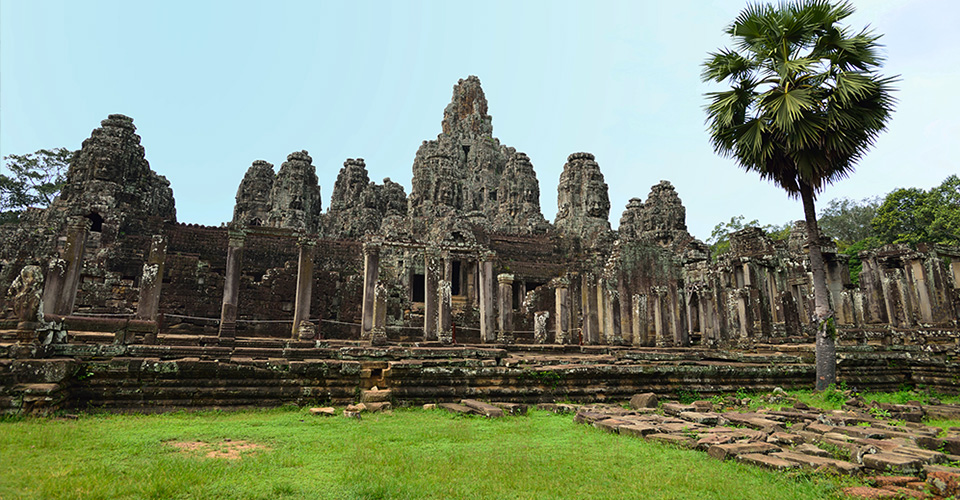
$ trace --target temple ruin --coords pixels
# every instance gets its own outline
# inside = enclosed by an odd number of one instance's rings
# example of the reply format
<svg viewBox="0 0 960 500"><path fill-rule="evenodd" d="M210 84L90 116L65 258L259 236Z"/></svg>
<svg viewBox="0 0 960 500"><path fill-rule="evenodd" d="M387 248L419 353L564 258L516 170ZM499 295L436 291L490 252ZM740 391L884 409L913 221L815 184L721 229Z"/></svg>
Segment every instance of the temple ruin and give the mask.
<svg viewBox="0 0 960 500"><path fill-rule="evenodd" d="M71 163L63 191L48 209L28 209L18 225L0 225L0 290L12 290L0 302L0 360L0 411L23 407L33 383L57 384L61 395L43 393L37 406L100 404L109 407L236 405L293 401L304 398L348 400L358 386L385 385L412 401L492 394L515 400L549 399L543 384L521 373L562 372L564 397L592 399L687 384L705 392L747 386L812 384L812 281L801 222L786 241L772 241L760 228L747 228L731 236L731 252L711 258L709 247L689 234L680 197L668 180L653 186L645 199L631 198L616 230L611 228L608 188L597 157L584 151L570 154L559 179L557 219L547 222L540 209L540 190L532 158L496 138L478 77L458 81L437 138L423 142L415 154L411 192L389 179L372 183L363 158L345 160L324 212L314 163L307 151L291 152L279 167L257 159L240 179L232 221L219 228L178 222L170 183L151 169L131 118L112 114L93 131ZM847 257L823 240L830 296L838 325L842 376L873 388L918 382L956 393L960 339L960 248L935 245L889 246L863 254L859 286L850 284ZM225 389L202 397L172 396L158 389L173 371L185 388L203 379ZM289 382L246 385L253 392L230 392L230 380L261 377ZM42 276L42 292L19 291L25 269ZM734 363L730 373L713 369L708 361ZM71 370L96 366L81 380ZM28 367L42 366L39 375L26 375ZM40 293L39 304L23 302Z"/></svg>

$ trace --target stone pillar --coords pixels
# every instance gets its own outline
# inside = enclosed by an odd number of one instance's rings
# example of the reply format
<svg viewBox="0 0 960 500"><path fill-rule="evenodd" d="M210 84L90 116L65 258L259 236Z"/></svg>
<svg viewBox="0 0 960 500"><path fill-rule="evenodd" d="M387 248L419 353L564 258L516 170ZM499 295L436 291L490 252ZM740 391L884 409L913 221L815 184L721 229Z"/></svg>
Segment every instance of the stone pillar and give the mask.
<svg viewBox="0 0 960 500"><path fill-rule="evenodd" d="M44 315L51 314L57 314L57 310L59 299L62 294L66 273L67 266L67 262L60 258L55 258L50 259L44 281L43 298L43 308L42 312Z"/></svg>
<svg viewBox="0 0 960 500"><path fill-rule="evenodd" d="M652 344L649 339L649 330L647 320L647 299L645 295L637 294L632 295L632 309L631 307L634 341L634 345L638 345L648 346Z"/></svg>
<svg viewBox="0 0 960 500"><path fill-rule="evenodd" d="M219 342L223 345L233 345L236 334L236 324L242 253L246 234L241 230L234 230L230 229L229 233L224 286L219 333Z"/></svg>
<svg viewBox="0 0 960 500"><path fill-rule="evenodd" d="M424 341L433 341L437 340L437 329L439 318L437 305L439 294L438 288L439 276L440 271L438 257L436 251L428 248L425 252L424 275L424 285L425 289L424 300Z"/></svg>
<svg viewBox="0 0 960 500"><path fill-rule="evenodd" d="M601 284L601 293L599 298L602 300L603 320L603 330L604 342L609 345L620 345L622 342L622 334L620 320L619 301L617 292Z"/></svg>
<svg viewBox="0 0 960 500"><path fill-rule="evenodd" d="M83 259L88 229L90 223L88 219L82 217L70 221L63 259L67 262L62 287L54 309L54 314L66 316L73 312L76 296L80 281L83 265Z"/></svg>
<svg viewBox="0 0 960 500"><path fill-rule="evenodd" d="M387 298L387 289L383 284L378 282L375 288L375 293L373 319L373 325L370 336L371 345L376 346L387 345L386 320Z"/></svg>
<svg viewBox="0 0 960 500"><path fill-rule="evenodd" d="M481 342L486 343L495 342L497 337L495 324L494 307L493 268L492 254L485 254L481 256L478 268L480 285L479 289Z"/></svg>
<svg viewBox="0 0 960 500"><path fill-rule="evenodd" d="M514 281L514 274L499 274L497 278L499 285L498 301L499 303L499 327L498 342L511 345L514 341L513 326L513 294L512 285Z"/></svg>
<svg viewBox="0 0 960 500"><path fill-rule="evenodd" d="M437 326L437 332L438 340L443 344L451 344L453 340L452 335L452 285L451 281L444 279L439 282L439 290L438 294L439 306L439 318Z"/></svg>
<svg viewBox="0 0 960 500"><path fill-rule="evenodd" d="M166 247L166 241L162 235L154 235L152 239L148 257L143 267L140 283L139 298L136 317L142 320L156 321L159 305L164 267Z"/></svg>
<svg viewBox="0 0 960 500"><path fill-rule="evenodd" d="M596 281L591 275L585 274L582 281L583 309L583 343L589 345L595 345L599 343L600 339L600 330L598 304L598 289Z"/></svg>
<svg viewBox="0 0 960 500"><path fill-rule="evenodd" d="M549 311L539 311L534 313L534 342L538 344L546 344L548 334L547 323L550 315Z"/></svg>
<svg viewBox="0 0 960 500"><path fill-rule="evenodd" d="M366 243L363 245L364 259L364 281L362 311L361 330L360 338L365 340L370 338L370 334L373 328L373 321L375 294L375 289L378 281L379 273L380 247L379 243Z"/></svg>
<svg viewBox="0 0 960 500"><path fill-rule="evenodd" d="M314 268L315 241L302 236L299 242L299 252L297 282L293 322L291 336L295 339L299 337L301 323L309 322L310 316Z"/></svg>
<svg viewBox="0 0 960 500"><path fill-rule="evenodd" d="M574 339L571 338L570 297L568 285L567 281L564 279L558 282L557 288L555 290L555 312L556 316L555 325L555 342L559 344L569 344L574 343Z"/></svg>

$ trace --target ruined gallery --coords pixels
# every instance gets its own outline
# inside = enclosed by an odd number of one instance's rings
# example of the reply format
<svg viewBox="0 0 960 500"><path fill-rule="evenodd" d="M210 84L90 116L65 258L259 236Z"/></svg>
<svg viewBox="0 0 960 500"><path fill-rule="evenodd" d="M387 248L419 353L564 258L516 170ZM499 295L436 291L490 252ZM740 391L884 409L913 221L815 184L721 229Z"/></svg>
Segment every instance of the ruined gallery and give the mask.
<svg viewBox="0 0 960 500"><path fill-rule="evenodd" d="M611 229L607 186L598 159L585 151L570 153L558 183L558 214L552 223L541 214L539 183L530 157L495 139L479 79L470 76L456 84L437 139L424 141L415 154L411 192L393 181L370 182L363 159L346 159L333 188L330 206L324 210L313 161L307 151L291 152L279 167L257 159L239 179L233 220L219 228L178 222L171 185L150 167L131 118L112 114L94 130L70 165L65 188L48 209L27 211L17 225L0 225L0 287L6 292L0 306L0 413L71 408L143 409L256 406L316 402L350 403L363 388L389 388L395 401L417 403L476 398L518 402L625 399L638 392L763 390L813 386L812 281L801 223L786 241L774 242L756 227L732 234L730 252L711 259L708 246L688 234L680 195L664 180L625 206L617 230ZM889 389L912 383L955 394L960 387L960 247L890 246L863 254L859 286L851 285L846 258L824 240L830 295L838 329L838 367L840 379L864 389Z"/></svg>

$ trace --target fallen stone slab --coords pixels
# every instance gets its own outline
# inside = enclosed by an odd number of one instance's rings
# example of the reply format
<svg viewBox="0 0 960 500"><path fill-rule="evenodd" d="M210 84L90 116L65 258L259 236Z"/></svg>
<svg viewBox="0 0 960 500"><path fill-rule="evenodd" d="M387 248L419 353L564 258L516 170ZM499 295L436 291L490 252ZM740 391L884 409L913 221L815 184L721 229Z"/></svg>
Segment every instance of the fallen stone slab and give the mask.
<svg viewBox="0 0 960 500"><path fill-rule="evenodd" d="M504 402L492 402L491 404L500 408L507 414L512 415L527 415L528 405L524 404Z"/></svg>
<svg viewBox="0 0 960 500"><path fill-rule="evenodd" d="M854 474L859 472L863 469L860 465L844 461L821 457L817 457L800 453L785 451L772 453L771 455L785 460L797 463L803 467L812 469L825 468L843 474Z"/></svg>
<svg viewBox="0 0 960 500"><path fill-rule="evenodd" d="M755 453L753 454L744 454L736 456L736 460L742 463L758 466L778 471L800 468L799 464L761 453Z"/></svg>
<svg viewBox="0 0 960 500"><path fill-rule="evenodd" d="M658 425L663 432L668 433L680 433L696 431L704 426L692 422L682 421L679 422L664 422Z"/></svg>
<svg viewBox="0 0 960 500"><path fill-rule="evenodd" d="M681 435L671 434L656 433L652 434L648 434L645 439L652 441L678 446L684 448L691 449L695 447L695 441L691 438Z"/></svg>
<svg viewBox="0 0 960 500"><path fill-rule="evenodd" d="M925 492L901 486L889 486L883 488L898 494L900 496L896 498L912 498L923 499L932 498L927 494Z"/></svg>
<svg viewBox="0 0 960 500"><path fill-rule="evenodd" d="M843 488L843 494L849 497L868 499L895 499L900 498L899 493L884 489L865 486L860 486L856 487Z"/></svg>
<svg viewBox="0 0 960 500"><path fill-rule="evenodd" d="M900 454L918 458L925 464L940 464L948 462L946 455L938 451L920 449L915 447L905 447L898 447L890 450L891 453Z"/></svg>
<svg viewBox="0 0 960 500"><path fill-rule="evenodd" d="M756 442L752 443L738 443L722 444L711 446L707 451L708 455L721 460L725 460L743 454L755 454L759 453L766 454L778 451L782 451L780 447L764 442Z"/></svg>
<svg viewBox="0 0 960 500"><path fill-rule="evenodd" d="M653 408L658 408L659 400L655 393L644 393L642 394L637 394L632 397L630 401L630 409Z"/></svg>
<svg viewBox="0 0 960 500"><path fill-rule="evenodd" d="M918 458L898 454L880 453L863 455L862 460L864 466L878 471L911 474L918 473L922 468L923 462Z"/></svg>
<svg viewBox="0 0 960 500"><path fill-rule="evenodd" d="M679 416L683 412L691 412L695 411L695 407L692 405L685 405L673 403L665 403L660 407L665 414L673 416Z"/></svg>
<svg viewBox="0 0 960 500"><path fill-rule="evenodd" d="M790 446L802 444L804 442L804 438L799 435L788 432L774 432L767 437L766 442L773 444Z"/></svg>
<svg viewBox="0 0 960 500"><path fill-rule="evenodd" d="M335 416L337 412L335 408L331 407L318 407L316 408L310 408L309 410L310 414L318 416Z"/></svg>
<svg viewBox="0 0 960 500"><path fill-rule="evenodd" d="M438 406L452 413L465 414L480 414L474 409L460 404L454 403L439 403Z"/></svg>
<svg viewBox="0 0 960 500"><path fill-rule="evenodd" d="M606 419L611 417L603 413L581 410L576 413L573 420L577 423L583 423L592 424L597 421Z"/></svg>
<svg viewBox="0 0 960 500"><path fill-rule="evenodd" d="M917 478L913 476L869 476L862 479L872 486L880 488L891 486L905 486L912 482L916 482Z"/></svg>
<svg viewBox="0 0 960 500"><path fill-rule="evenodd" d="M937 495L944 497L951 497L960 495L960 473L935 470L937 471L927 472L926 481Z"/></svg>
<svg viewBox="0 0 960 500"><path fill-rule="evenodd" d="M635 424L622 425L618 428L621 435L627 435L637 437L642 437L659 432L659 429L655 425L639 423Z"/></svg>
<svg viewBox="0 0 960 500"><path fill-rule="evenodd" d="M715 413L693 412L682 412L677 416L680 418L687 421L707 425L716 425L720 417Z"/></svg>
<svg viewBox="0 0 960 500"><path fill-rule="evenodd" d="M830 458L834 455L832 453L813 444L805 443L807 444L802 444L793 448L793 451L813 456L828 458Z"/></svg>
<svg viewBox="0 0 960 500"><path fill-rule="evenodd" d="M816 421L819 415L818 413L812 413L796 411L785 411L782 410L778 411L770 411L768 414L785 418L787 421L797 423L797 422L812 421Z"/></svg>
<svg viewBox="0 0 960 500"><path fill-rule="evenodd" d="M868 427L854 426L844 426L842 427L834 427L833 432L861 439L882 439L888 437L887 432L889 431L885 431Z"/></svg>
<svg viewBox="0 0 960 500"><path fill-rule="evenodd" d="M372 413L385 412L392 410L392 403L388 402L376 402L360 403L365 407L365 411Z"/></svg>
<svg viewBox="0 0 960 500"><path fill-rule="evenodd" d="M596 428L612 433L619 433L619 428L622 426L627 426L631 424L630 422L623 420L615 418L610 418L608 419L600 420L591 424Z"/></svg>
<svg viewBox="0 0 960 500"><path fill-rule="evenodd" d="M463 405L474 409L481 414L489 418L499 418L504 416L504 411L499 407L486 403L471 399L464 399L459 402Z"/></svg>

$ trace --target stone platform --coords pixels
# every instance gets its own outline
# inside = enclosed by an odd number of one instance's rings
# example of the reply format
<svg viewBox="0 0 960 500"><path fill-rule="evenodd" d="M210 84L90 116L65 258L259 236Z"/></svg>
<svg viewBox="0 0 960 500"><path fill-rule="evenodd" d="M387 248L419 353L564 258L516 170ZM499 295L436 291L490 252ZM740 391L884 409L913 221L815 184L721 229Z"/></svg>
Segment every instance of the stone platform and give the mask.
<svg viewBox="0 0 960 500"><path fill-rule="evenodd" d="M162 411L171 409L259 407L285 405L345 404L355 402L360 391L376 386L390 389L395 404L419 404L477 399L522 403L566 401L591 402L626 400L640 391L673 396L681 391L706 395L734 392L742 387L754 391L812 387L815 372L813 345L758 345L748 350L680 348L638 348L611 346L511 345L487 344L450 346L437 343L398 343L375 347L360 341L306 341L237 337L230 346L220 345L216 336L160 334L155 344L118 344L113 333L71 333L69 343L44 346L24 346L15 342L0 343L0 413L38 413L63 409L103 409L113 411ZM960 388L960 367L955 350L925 346L849 346L840 348L838 363L840 379L862 390L895 390L904 385L922 385L939 392L956 393Z"/></svg>

